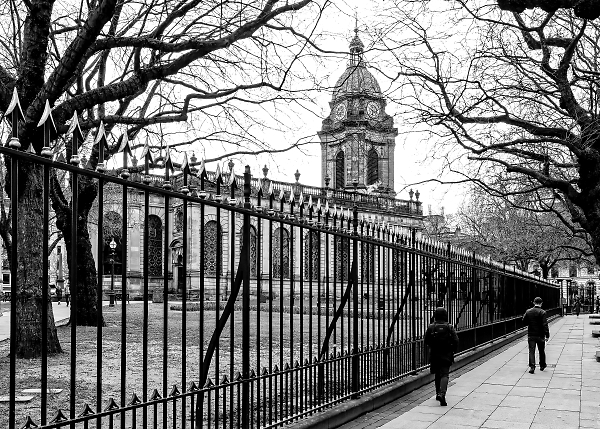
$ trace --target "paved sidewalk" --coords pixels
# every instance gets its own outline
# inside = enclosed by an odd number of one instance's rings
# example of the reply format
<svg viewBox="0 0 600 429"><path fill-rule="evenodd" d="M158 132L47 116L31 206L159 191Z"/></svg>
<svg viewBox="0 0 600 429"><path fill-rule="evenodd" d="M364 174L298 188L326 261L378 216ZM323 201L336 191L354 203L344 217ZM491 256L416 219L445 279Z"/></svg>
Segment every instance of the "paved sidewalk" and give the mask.
<svg viewBox="0 0 600 429"><path fill-rule="evenodd" d="M10 337L10 302L0 303L0 308L2 315L0 318L0 342L6 340ZM69 320L71 306L67 307L65 302L63 301L59 306L57 302L52 303L54 319L57 327L67 324ZM108 306L109 301L102 301L103 306ZM116 305L122 305L119 301Z"/></svg>
<svg viewBox="0 0 600 429"><path fill-rule="evenodd" d="M405 412L399 412L396 405L395 417L384 424L379 410L362 417L364 424L357 426L349 424L343 427L379 427L389 429L409 428L413 429L428 428L507 428L511 429L600 428L600 362L596 361L595 354L600 346L599 340L591 336L592 327L586 315L565 317L550 325L551 337L546 347L548 366L542 373L538 368L534 374L528 374L527 358L528 352L526 338L521 339L495 356L463 373L451 374L451 383L447 395L448 407L441 407L436 400L431 385L421 389L430 391L426 398L417 399L420 403L405 407ZM404 397L394 403L406 402ZM379 420L379 424L374 425L372 420Z"/></svg>

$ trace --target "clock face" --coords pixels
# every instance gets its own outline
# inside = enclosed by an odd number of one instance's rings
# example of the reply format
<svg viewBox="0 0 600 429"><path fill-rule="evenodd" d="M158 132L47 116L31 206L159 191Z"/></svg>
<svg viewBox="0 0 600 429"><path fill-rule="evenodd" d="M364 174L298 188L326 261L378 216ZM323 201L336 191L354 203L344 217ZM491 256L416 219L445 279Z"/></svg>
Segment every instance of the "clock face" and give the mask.
<svg viewBox="0 0 600 429"><path fill-rule="evenodd" d="M378 116L379 116L380 110L379 104L375 102L372 101L367 104L367 113L369 117L374 118Z"/></svg>
<svg viewBox="0 0 600 429"><path fill-rule="evenodd" d="M335 107L334 114L335 119L339 121L340 120L344 119L346 115L346 107L345 103L340 103Z"/></svg>

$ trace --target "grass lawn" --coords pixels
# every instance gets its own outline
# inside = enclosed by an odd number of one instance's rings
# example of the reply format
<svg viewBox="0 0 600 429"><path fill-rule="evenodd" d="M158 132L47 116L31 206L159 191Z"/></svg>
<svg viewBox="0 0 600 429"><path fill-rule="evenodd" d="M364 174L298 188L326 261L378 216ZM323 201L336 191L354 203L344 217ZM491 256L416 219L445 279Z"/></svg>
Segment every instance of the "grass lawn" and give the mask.
<svg viewBox="0 0 600 429"><path fill-rule="evenodd" d="M143 303L126 304L126 334L124 342L121 334L122 308L120 303L114 308L103 307L106 325L102 330L102 348L98 348L96 327L78 327L76 354L76 414L80 413L86 402L96 411L97 379L97 352L101 352L102 409L111 397L119 404L128 402L134 392L143 398ZM187 321L183 327L183 312L169 310L166 335L164 329L164 305L149 303L147 362L148 397L156 387L160 394L169 393L174 384L181 390L191 381L199 382L200 356L205 352L216 325L217 310L206 310L202 324L199 312L186 312ZM250 351L252 369L258 371L265 367L293 365L296 360L313 358L318 355L320 333L322 342L327 326L327 316L304 315L302 330L300 330L300 315L275 312L269 317L268 304L262 304L260 312L252 311L250 317ZM58 327L58 334L64 353L48 357L48 389L64 389L61 393L48 395L48 420L52 419L59 408L69 417L69 396L71 369L71 326ZM242 321L240 312L235 312L233 324L228 322L220 337L218 353L213 357L209 375L215 383L227 375L229 379L241 370L242 348ZM41 387L41 359L17 360L17 396L24 389ZM384 319L379 326L373 319L363 319L361 334L364 346L385 341L388 321ZM348 338L353 338L347 317L337 322L335 335L331 337L329 352L350 349ZM17 404L17 424L21 428L28 414L36 423L40 424L40 395L36 394L31 402ZM0 394L9 395L9 341L0 342L0 374L7 375L0 378ZM8 402L0 403L0 427L7 427ZM121 368L122 350L126 352L126 366ZM121 376L125 377L125 391L121 395ZM182 347L184 332L186 339L185 354ZM200 333L205 337L200 351ZM183 381L183 367L187 375ZM166 362L163 354L166 349Z"/></svg>

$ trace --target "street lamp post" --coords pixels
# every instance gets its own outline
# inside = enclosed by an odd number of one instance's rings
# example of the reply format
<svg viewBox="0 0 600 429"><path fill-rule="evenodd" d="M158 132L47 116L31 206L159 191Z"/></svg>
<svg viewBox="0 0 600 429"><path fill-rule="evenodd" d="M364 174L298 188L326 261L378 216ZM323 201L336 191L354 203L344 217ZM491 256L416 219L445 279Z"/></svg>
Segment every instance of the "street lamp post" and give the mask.
<svg viewBox="0 0 600 429"><path fill-rule="evenodd" d="M114 239L114 237L110 242L109 246L111 250L110 252L109 261L111 265L111 287L109 299L109 307L114 307L115 305L114 290L114 271L115 255L116 243Z"/></svg>

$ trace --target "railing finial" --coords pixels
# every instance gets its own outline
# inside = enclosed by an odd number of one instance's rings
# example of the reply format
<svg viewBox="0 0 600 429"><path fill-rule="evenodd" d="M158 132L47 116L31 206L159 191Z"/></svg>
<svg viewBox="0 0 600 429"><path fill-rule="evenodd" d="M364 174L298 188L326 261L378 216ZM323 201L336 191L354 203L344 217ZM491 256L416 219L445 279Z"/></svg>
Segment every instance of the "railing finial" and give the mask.
<svg viewBox="0 0 600 429"><path fill-rule="evenodd" d="M11 136L8 143L8 147L15 149L21 148L18 136L18 126L19 120L24 121L25 118L21 107L17 90L15 85L13 89L13 93L11 101L8 107L5 112L5 115L11 115L11 123L12 127Z"/></svg>
<svg viewBox="0 0 600 429"><path fill-rule="evenodd" d="M120 176L124 179L128 179L130 177L130 173L128 169L128 156L132 158L132 153L128 136L127 130L121 135L121 144L118 151L123 153L123 169Z"/></svg>
<svg viewBox="0 0 600 429"><path fill-rule="evenodd" d="M55 123L51 112L51 108L48 100L46 100L44 111L38 123L37 127L43 126L43 133L44 147L42 148L41 155L47 157L51 157L53 153L50 147L50 143L55 139L57 135L57 131Z"/></svg>

